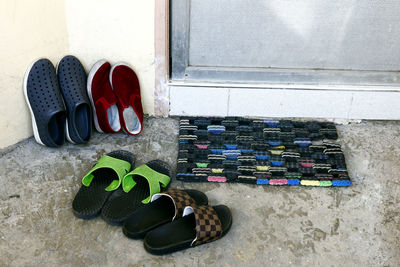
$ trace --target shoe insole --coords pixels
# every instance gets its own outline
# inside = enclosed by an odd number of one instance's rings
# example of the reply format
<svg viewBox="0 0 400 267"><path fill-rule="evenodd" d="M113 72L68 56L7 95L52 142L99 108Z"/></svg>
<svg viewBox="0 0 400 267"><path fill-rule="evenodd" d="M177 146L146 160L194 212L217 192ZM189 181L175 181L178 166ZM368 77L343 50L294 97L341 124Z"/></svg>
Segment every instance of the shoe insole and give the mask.
<svg viewBox="0 0 400 267"><path fill-rule="evenodd" d="M147 251L153 254L162 255L191 247L192 242L196 237L196 225L194 213L193 213L179 219L163 225L151 231L145 236L144 245ZM231 212L226 206L221 205L213 207L217 214L220 220L223 232L221 237L225 235L230 229L232 222Z"/></svg>
<svg viewBox="0 0 400 267"><path fill-rule="evenodd" d="M94 177L92 181L89 186L82 186L76 195L73 201L73 210L75 215L80 218L87 219L94 217L99 214L104 204L112 193L112 192L104 190L106 189L114 179L118 179L117 175L113 170L109 169L100 169L93 172Z"/></svg>
<svg viewBox="0 0 400 267"><path fill-rule="evenodd" d="M145 205L141 202L147 198L150 194L148 181L144 178L140 176L135 176L134 179L136 184L127 194L121 190L116 190L104 206L102 210L102 216L104 220L112 224L116 225L120 225L126 219L134 213L140 206Z"/></svg>
<svg viewBox="0 0 400 267"><path fill-rule="evenodd" d="M196 237L195 222L195 218L194 214L190 214L172 222L164 225L155 229L147 234L145 238L145 244L154 249L165 249L176 246L179 246L183 244L189 246Z"/></svg>
<svg viewBox="0 0 400 267"><path fill-rule="evenodd" d="M114 131L119 131L121 128L119 116L117 105L111 105L107 110L107 116L109 124Z"/></svg>
<svg viewBox="0 0 400 267"><path fill-rule="evenodd" d="M173 202L170 200L165 200L169 197L164 196L140 208L131 215L124 223L123 230L125 234L129 237L134 238L143 238L146 233L151 230L159 226L171 221L175 214L175 208Z"/></svg>
<svg viewBox="0 0 400 267"><path fill-rule="evenodd" d="M129 237L134 238L143 238L147 232L164 224L171 222L174 217L175 213L175 206L172 200L169 196L161 196L161 197L146 205L141 207L136 211L124 222L123 229L124 234ZM208 205L208 200L207 196L203 193L199 191L195 190L186 189L185 192L195 201L197 205Z"/></svg>
<svg viewBox="0 0 400 267"><path fill-rule="evenodd" d="M140 122L134 110L130 105L129 107L123 110L123 115L125 123L127 130L131 133L135 133L140 131Z"/></svg>
<svg viewBox="0 0 400 267"><path fill-rule="evenodd" d="M76 108L74 122L75 120L76 129L78 134L83 140L87 141L90 137L91 129L91 125L89 125L90 120L89 116L91 115L89 106L86 104L81 104Z"/></svg>
<svg viewBox="0 0 400 267"><path fill-rule="evenodd" d="M62 145L64 142L65 137L64 133L65 125L65 114L62 112L58 112L49 120L48 127L49 134L53 141L58 145Z"/></svg>
<svg viewBox="0 0 400 267"><path fill-rule="evenodd" d="M126 194L122 189L116 190L104 206L102 210L102 218L107 222L114 225L120 225L129 217L140 207L145 204L141 202L150 196L150 191L149 184L146 178L139 175L134 175L133 179L136 183L132 189ZM158 160L153 160L145 164L149 167L155 171L171 177L171 170L168 164L162 161ZM160 186L161 191L167 189Z"/></svg>

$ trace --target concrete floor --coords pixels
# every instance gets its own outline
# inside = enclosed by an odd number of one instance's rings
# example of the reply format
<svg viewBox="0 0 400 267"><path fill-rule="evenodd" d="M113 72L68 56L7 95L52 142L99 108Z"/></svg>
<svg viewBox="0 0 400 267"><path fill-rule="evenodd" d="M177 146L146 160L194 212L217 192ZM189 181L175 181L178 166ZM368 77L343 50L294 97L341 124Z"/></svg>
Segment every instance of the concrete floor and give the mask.
<svg viewBox="0 0 400 267"><path fill-rule="evenodd" d="M211 204L223 203L232 208L234 222L231 231L222 239L212 243L161 257L146 253L141 242L127 239L118 227L108 225L99 218L89 221L77 219L72 214L71 203L80 185L80 179L96 160L105 153L117 149L125 149L135 153L138 164L157 158L167 161L174 167L177 155L177 143L178 121L173 119L163 119L147 118L143 133L136 138L122 134L111 135L95 134L87 146L79 146L68 144L58 149L47 148L39 145L31 138L0 152L0 266L156 266L160 265L177 266L242 266L400 266L400 163L400 122L372 122L343 125L338 128L353 184L350 188L267 187L235 184L191 184L174 181L172 187L200 189L208 195Z"/></svg>

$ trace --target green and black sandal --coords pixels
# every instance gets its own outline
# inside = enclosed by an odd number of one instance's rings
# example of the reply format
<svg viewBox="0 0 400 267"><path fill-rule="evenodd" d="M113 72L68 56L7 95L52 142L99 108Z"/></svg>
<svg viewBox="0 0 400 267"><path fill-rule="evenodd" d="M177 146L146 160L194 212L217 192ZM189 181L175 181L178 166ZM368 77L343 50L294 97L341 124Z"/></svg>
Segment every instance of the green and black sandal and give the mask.
<svg viewBox="0 0 400 267"><path fill-rule="evenodd" d="M135 159L133 153L119 149L101 157L90 171L82 179L82 185L75 197L72 204L74 216L84 219L90 219L99 215L104 205L110 196L120 185L124 176L134 167Z"/></svg>
<svg viewBox="0 0 400 267"><path fill-rule="evenodd" d="M145 204L149 203L153 195L167 189L171 179L171 167L166 163L159 160L153 160L136 168L132 171L125 175L122 181L122 187L113 193L104 206L101 212L102 218L108 223L114 225L122 225L123 221L129 217L140 207Z"/></svg>

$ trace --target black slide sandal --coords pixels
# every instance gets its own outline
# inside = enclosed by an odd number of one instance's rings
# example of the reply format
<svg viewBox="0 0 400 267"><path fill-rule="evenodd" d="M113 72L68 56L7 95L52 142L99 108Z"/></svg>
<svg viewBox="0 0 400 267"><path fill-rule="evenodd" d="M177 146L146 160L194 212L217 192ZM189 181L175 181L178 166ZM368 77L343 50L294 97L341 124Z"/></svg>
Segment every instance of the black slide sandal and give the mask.
<svg viewBox="0 0 400 267"><path fill-rule="evenodd" d="M149 232L144 239L144 248L150 253L156 255L162 255L178 251L206 243L214 241L224 236L229 230L232 224L232 217L230 209L226 206L222 205L216 206L189 206L185 208L183 217L170 223L164 225Z"/></svg>
<svg viewBox="0 0 400 267"><path fill-rule="evenodd" d="M153 160L136 168L136 169L126 175L123 180L122 187L114 192L104 206L101 212L102 218L108 223L112 225L122 225L123 221L129 217L140 207L150 202L151 196L165 190L169 184L171 175L171 167L166 163L159 160Z"/></svg>
<svg viewBox="0 0 400 267"><path fill-rule="evenodd" d="M116 188L118 188L124 175L134 166L135 160L134 155L130 152L122 150L111 152L100 158L91 170L86 174L82 180L83 184L77 193L72 204L74 216L83 219L90 219L98 216L101 210L109 197Z"/></svg>
<svg viewBox="0 0 400 267"><path fill-rule="evenodd" d="M124 221L123 228L123 232L127 237L135 239L145 238L146 233L162 225L182 217L184 208L191 205L208 205L208 198L204 193L197 190L185 189L187 190L170 189L165 192L153 195L150 203L141 207L132 214L128 219Z"/></svg>

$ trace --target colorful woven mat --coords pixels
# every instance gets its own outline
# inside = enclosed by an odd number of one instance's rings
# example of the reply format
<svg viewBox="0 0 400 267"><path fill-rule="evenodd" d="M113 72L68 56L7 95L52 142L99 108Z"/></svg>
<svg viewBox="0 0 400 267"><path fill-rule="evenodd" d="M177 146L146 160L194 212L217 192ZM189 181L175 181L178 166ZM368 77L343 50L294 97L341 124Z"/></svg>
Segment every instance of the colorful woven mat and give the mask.
<svg viewBox="0 0 400 267"><path fill-rule="evenodd" d="M294 185L327 187L350 186L351 182L347 172L345 158L340 145L335 142L338 137L335 125L331 122L276 120L270 120L250 119L237 117L215 118L205 118L184 117L180 118L179 142L179 150L177 168L177 179L186 182L220 182L241 183L265 185Z"/></svg>

